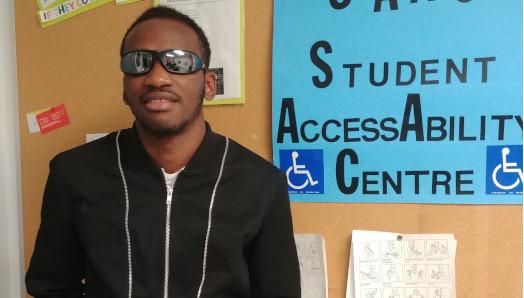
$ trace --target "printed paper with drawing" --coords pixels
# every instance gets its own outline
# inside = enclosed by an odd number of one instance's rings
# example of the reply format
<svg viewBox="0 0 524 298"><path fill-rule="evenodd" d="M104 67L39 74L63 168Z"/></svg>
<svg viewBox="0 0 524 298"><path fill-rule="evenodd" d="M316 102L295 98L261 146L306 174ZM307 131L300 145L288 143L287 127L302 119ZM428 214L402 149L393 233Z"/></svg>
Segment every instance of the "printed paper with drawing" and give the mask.
<svg viewBox="0 0 524 298"><path fill-rule="evenodd" d="M351 250L348 281L346 298L398 298L402 297L411 298L456 298L455 277L455 259L457 242L452 234L407 234L354 230L352 236Z"/></svg>
<svg viewBox="0 0 524 298"><path fill-rule="evenodd" d="M327 275L325 244L324 238L320 235L310 234L295 234L295 240L300 264L301 282L302 298L328 298L327 284L328 286Z"/></svg>

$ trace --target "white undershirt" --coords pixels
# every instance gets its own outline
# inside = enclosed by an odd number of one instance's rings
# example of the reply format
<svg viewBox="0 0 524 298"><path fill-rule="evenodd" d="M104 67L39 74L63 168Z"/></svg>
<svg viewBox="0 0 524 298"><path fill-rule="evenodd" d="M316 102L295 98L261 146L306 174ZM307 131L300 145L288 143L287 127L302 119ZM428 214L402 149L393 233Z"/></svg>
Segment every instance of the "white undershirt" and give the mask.
<svg viewBox="0 0 524 298"><path fill-rule="evenodd" d="M184 167L174 173L167 173L163 168L161 169L163 173L166 185L167 190L173 190L176 179L179 174L184 168Z"/></svg>

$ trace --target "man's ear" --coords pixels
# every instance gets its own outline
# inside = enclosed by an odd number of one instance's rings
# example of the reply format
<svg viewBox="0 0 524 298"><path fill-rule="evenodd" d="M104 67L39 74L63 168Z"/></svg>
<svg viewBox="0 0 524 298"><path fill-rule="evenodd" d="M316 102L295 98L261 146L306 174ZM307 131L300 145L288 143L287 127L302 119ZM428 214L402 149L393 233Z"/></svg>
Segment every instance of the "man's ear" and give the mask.
<svg viewBox="0 0 524 298"><path fill-rule="evenodd" d="M216 90L217 76L215 72L208 70L205 72L204 83L204 95L206 100L211 100L215 97L216 93Z"/></svg>
<svg viewBox="0 0 524 298"><path fill-rule="evenodd" d="M123 101L126 105L130 105L128 103L127 95L126 95L124 86L125 86L126 77L124 75L123 77L122 84L123 88L122 86L123 97Z"/></svg>
<svg viewBox="0 0 524 298"><path fill-rule="evenodd" d="M124 90L123 92L123 100L126 105L129 105L128 102L127 96Z"/></svg>

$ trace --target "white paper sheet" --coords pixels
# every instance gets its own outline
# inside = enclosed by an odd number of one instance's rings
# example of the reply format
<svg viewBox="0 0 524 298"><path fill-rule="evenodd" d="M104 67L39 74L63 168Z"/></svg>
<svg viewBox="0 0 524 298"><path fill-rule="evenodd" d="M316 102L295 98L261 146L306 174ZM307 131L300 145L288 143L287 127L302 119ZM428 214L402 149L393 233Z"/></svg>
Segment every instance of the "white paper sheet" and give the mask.
<svg viewBox="0 0 524 298"><path fill-rule="evenodd" d="M346 298L456 298L455 275L455 259L457 242L452 234L406 234L383 232L354 230L352 236Z"/></svg>
<svg viewBox="0 0 524 298"><path fill-rule="evenodd" d="M301 276L301 284L302 298L328 298L328 287L326 258L325 247L325 241L321 235L309 234L295 234L295 240L299 259Z"/></svg>
<svg viewBox="0 0 524 298"><path fill-rule="evenodd" d="M174 8L183 13L188 15L192 18L201 26L209 40L211 47L211 63L210 67L213 71L218 72L217 94L214 100L206 103L211 104L219 104L223 101L227 100L231 103L243 103L242 92L243 85L241 67L243 67L241 59L242 55L241 34L241 18L242 14L241 9L241 0L155 0L155 4Z"/></svg>
<svg viewBox="0 0 524 298"><path fill-rule="evenodd" d="M109 133L93 133L89 134L86 134L86 137L85 142L88 143L92 141L96 140L103 137L107 135Z"/></svg>
<svg viewBox="0 0 524 298"><path fill-rule="evenodd" d="M29 131L30 134L40 132L40 128L39 128L37 119L36 118L36 114L35 112L31 112L26 114L26 118Z"/></svg>

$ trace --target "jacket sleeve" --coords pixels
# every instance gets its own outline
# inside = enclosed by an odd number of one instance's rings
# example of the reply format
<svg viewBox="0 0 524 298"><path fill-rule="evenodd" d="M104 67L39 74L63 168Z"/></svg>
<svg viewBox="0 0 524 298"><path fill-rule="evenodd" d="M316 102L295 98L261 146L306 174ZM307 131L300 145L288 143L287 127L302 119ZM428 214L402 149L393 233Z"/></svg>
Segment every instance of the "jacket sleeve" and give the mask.
<svg viewBox="0 0 524 298"><path fill-rule="evenodd" d="M28 293L35 297L72 298L83 297L84 257L82 249L74 228L72 204L73 198L68 191L67 183L61 178L54 159L50 165L50 173L45 188L41 212L41 221L33 253L26 277L26 285Z"/></svg>
<svg viewBox="0 0 524 298"><path fill-rule="evenodd" d="M278 181L272 190L259 233L253 241L250 246L249 252L247 256L249 267L251 287L251 297L256 298L300 298L301 294L299 265L294 238L290 206L285 178L279 177Z"/></svg>

